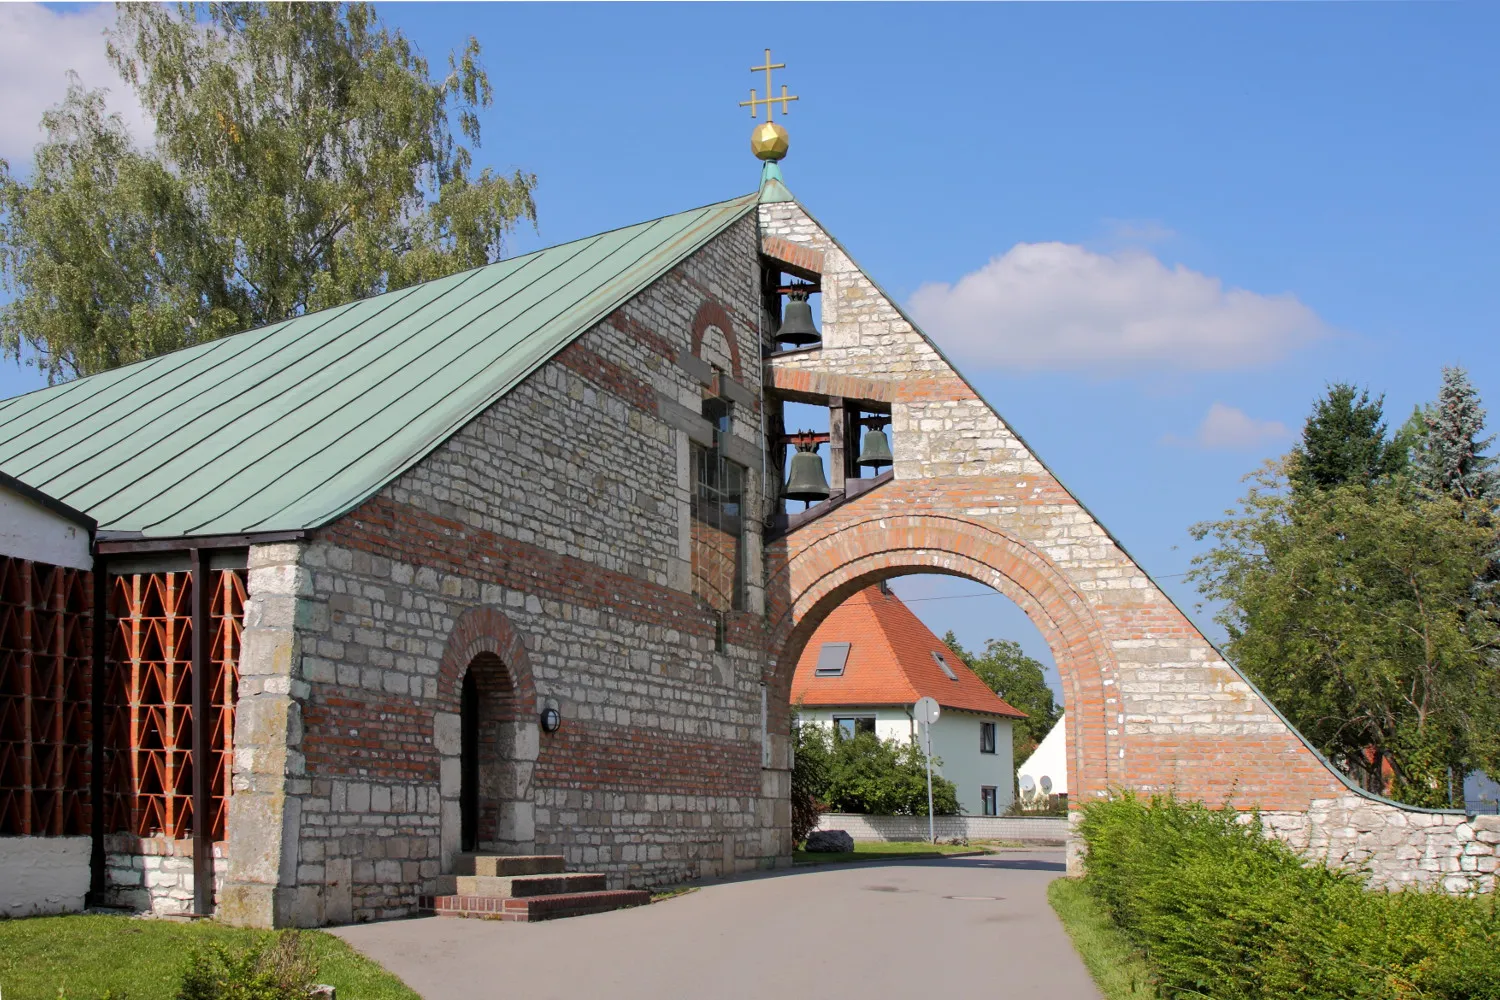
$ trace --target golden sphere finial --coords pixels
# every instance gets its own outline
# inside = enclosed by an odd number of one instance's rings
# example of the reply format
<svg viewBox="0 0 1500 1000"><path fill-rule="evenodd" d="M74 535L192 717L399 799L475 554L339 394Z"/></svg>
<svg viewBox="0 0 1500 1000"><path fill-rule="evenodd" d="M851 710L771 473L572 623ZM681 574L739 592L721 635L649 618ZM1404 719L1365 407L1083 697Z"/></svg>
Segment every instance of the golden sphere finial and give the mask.
<svg viewBox="0 0 1500 1000"><path fill-rule="evenodd" d="M752 150L756 157L764 161L776 162L784 158L788 152L789 144L788 134L785 128L774 122L766 122L753 129L751 139Z"/></svg>

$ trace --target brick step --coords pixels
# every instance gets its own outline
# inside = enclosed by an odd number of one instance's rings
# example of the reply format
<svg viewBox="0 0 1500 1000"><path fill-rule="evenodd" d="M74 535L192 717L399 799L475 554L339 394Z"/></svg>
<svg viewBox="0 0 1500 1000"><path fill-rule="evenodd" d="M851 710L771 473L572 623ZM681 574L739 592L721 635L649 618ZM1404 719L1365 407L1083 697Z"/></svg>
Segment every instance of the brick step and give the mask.
<svg viewBox="0 0 1500 1000"><path fill-rule="evenodd" d="M506 898L521 898L604 890L607 884L606 876L600 874L573 873L561 874L509 876L448 876L440 878L436 886L436 895L480 896Z"/></svg>
<svg viewBox="0 0 1500 1000"><path fill-rule="evenodd" d="M560 874L566 871L565 858L559 855L504 856L473 853L458 854L455 860L455 874L467 876L488 876L495 877L552 874Z"/></svg>
<svg viewBox="0 0 1500 1000"><path fill-rule="evenodd" d="M604 890L565 893L521 898L454 894L434 897L432 907L437 916L504 920L524 922L571 917L648 904L651 898L650 892L643 890Z"/></svg>

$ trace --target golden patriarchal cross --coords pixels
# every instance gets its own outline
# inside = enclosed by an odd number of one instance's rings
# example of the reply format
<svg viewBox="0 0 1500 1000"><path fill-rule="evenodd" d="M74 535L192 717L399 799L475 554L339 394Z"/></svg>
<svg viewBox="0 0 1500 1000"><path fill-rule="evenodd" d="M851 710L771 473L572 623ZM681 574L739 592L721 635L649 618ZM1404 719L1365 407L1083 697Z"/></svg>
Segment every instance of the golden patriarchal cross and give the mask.
<svg viewBox="0 0 1500 1000"><path fill-rule="evenodd" d="M740 102L738 106L750 108L752 118L756 118L758 105L766 106L768 120L774 120L774 102L781 102L783 116L788 113L787 103L800 99L796 95L788 95L786 85L782 84L780 96L772 95L772 70L785 68L785 64L771 63L771 51L768 47L765 51L765 65L757 67L751 67L750 72L766 72L766 97L760 99L753 87L750 92L751 100L744 102Z"/></svg>

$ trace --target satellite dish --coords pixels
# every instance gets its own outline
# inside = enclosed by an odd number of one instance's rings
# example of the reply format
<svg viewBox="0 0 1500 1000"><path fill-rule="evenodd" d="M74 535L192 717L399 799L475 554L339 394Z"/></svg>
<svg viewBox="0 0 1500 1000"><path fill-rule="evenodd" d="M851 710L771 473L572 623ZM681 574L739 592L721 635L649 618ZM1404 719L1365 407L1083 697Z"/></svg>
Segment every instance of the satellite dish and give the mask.
<svg viewBox="0 0 1500 1000"><path fill-rule="evenodd" d="M1035 790L1035 782L1030 775L1023 775L1020 779L1019 785L1023 796L1029 797Z"/></svg>
<svg viewBox="0 0 1500 1000"><path fill-rule="evenodd" d="M1053 784L1049 776L1043 775L1040 779L1040 784L1043 794L1051 795Z"/></svg>
<svg viewBox="0 0 1500 1000"><path fill-rule="evenodd" d="M914 705L914 716L918 721L929 725L938 721L941 711L937 701L930 697L923 697Z"/></svg>

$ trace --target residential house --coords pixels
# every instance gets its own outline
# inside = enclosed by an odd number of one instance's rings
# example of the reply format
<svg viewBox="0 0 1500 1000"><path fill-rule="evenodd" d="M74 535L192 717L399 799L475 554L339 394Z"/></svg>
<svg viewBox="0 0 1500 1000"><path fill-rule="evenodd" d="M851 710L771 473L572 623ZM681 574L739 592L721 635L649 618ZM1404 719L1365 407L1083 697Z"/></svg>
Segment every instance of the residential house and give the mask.
<svg viewBox="0 0 1500 1000"><path fill-rule="evenodd" d="M1012 723L1025 715L997 695L883 583L858 592L828 615L805 647L793 678L792 703L800 721L835 726L844 735L871 732L882 738L915 739L920 734L912 713L915 702L926 695L936 699L943 713L932 727L932 754L940 762L934 770L955 784L961 813L972 815L999 815L1007 810L1013 798Z"/></svg>

